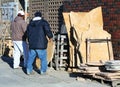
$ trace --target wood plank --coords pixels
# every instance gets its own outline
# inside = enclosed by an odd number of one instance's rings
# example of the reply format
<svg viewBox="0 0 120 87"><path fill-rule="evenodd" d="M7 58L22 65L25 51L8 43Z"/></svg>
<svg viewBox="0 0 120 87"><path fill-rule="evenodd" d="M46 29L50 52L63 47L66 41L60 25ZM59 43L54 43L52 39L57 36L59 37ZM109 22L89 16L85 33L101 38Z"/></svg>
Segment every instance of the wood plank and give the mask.
<svg viewBox="0 0 120 87"><path fill-rule="evenodd" d="M80 70L84 70L87 71L92 70L90 71L94 70L93 71L99 70L99 67L92 67L86 66L88 67L79 67Z"/></svg>
<svg viewBox="0 0 120 87"><path fill-rule="evenodd" d="M96 75L105 76L109 76L107 77L112 76L120 76L120 72L98 72L100 73L96 73Z"/></svg>
<svg viewBox="0 0 120 87"><path fill-rule="evenodd" d="M98 73L95 74L96 78L97 76L103 78L107 80L116 80L120 79L120 72L100 72Z"/></svg>
<svg viewBox="0 0 120 87"><path fill-rule="evenodd" d="M103 66L105 64L101 62L89 62L87 63L86 64L86 65L91 66Z"/></svg>
<svg viewBox="0 0 120 87"><path fill-rule="evenodd" d="M54 53L55 47L55 42L51 41L48 41L47 54L47 58L48 64L52 61ZM36 66L36 68L40 69L41 62L39 58L36 58L35 64Z"/></svg>

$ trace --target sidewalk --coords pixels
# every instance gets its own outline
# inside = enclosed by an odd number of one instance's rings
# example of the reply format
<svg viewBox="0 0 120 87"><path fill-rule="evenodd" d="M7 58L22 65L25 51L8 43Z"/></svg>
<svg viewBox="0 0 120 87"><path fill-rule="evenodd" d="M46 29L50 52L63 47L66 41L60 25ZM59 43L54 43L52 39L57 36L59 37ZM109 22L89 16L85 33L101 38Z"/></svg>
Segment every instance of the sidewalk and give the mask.
<svg viewBox="0 0 120 87"><path fill-rule="evenodd" d="M43 75L43 76L38 74L35 70L35 74L30 76L26 75L23 69L15 69L11 68L12 62L13 61L12 58L3 57L1 58L0 59L0 87L109 87L111 86L103 85L95 81L86 80L82 79L78 81L76 80L76 76L73 75L65 71L57 71L53 69L48 68L48 73L47 75Z"/></svg>

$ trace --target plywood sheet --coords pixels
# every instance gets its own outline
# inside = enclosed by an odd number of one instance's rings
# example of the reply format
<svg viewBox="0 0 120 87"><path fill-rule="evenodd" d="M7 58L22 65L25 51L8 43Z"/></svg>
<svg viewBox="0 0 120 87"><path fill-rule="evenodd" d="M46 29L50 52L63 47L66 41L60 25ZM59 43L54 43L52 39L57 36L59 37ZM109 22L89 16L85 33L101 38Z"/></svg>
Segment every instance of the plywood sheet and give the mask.
<svg viewBox="0 0 120 87"><path fill-rule="evenodd" d="M86 62L86 40L87 38L92 39L111 39L111 35L107 32L104 30L103 29L103 25L102 14L101 7L97 7L99 8L96 8L92 10L88 13L90 15L88 15L90 18L90 27L88 31L83 32L82 40L83 40L80 46L80 49L79 49L83 58L83 61ZM111 42L106 42L108 41L104 42L92 43L90 45L90 57L89 62L93 62L106 61L110 59L110 56L112 60L113 59L112 44Z"/></svg>
<svg viewBox="0 0 120 87"><path fill-rule="evenodd" d="M86 63L86 40L87 38L92 39L111 39L111 35L103 29L103 23L102 8L100 7L98 7L94 9L89 12L77 12L63 13L63 15L64 19L68 34L68 36L70 44L70 49L72 48L72 50L70 50L70 51L70 55L72 53L72 57L71 55L70 59L72 58L72 62L74 66L75 61L73 61L77 58L74 56L78 53L75 52L78 52L81 56L82 63ZM90 46L90 57L89 62L93 62L106 61L110 59L110 56L113 60L113 58L112 43L110 42L103 43L99 42L101 43L91 43ZM78 63L78 67L80 62L78 62L79 61L81 60L77 60L77 61ZM72 27L75 29L71 30L71 28ZM72 30L72 34L71 32ZM79 57L78 59L80 59ZM75 51L76 50L78 51Z"/></svg>
<svg viewBox="0 0 120 87"><path fill-rule="evenodd" d="M74 66L74 47L72 43L71 42L71 28L70 15L69 13L63 13L63 16L65 24L67 31L69 43L70 56L68 57L70 57L69 59L69 61L70 59L69 64L71 67Z"/></svg>
<svg viewBox="0 0 120 87"><path fill-rule="evenodd" d="M75 52L74 52L78 43L79 41L80 43L82 33L83 31L88 30L89 26L87 22L88 21L82 21L84 20L88 20L88 17L86 15L87 12L72 12L68 13L63 13L63 15L64 19L68 34L69 39L70 51L70 55L71 53L70 58L70 67L71 65L74 66L76 65L74 64L78 62L79 64L79 61L76 62L76 58L73 56L75 56ZM81 32L76 32L79 31ZM79 30L76 30L77 29Z"/></svg>
<svg viewBox="0 0 120 87"><path fill-rule="evenodd" d="M69 39L70 39L70 30L71 26L70 21L70 17L69 13L65 12L67 13L63 12L63 16L65 24L67 31Z"/></svg>
<svg viewBox="0 0 120 87"><path fill-rule="evenodd" d="M73 27L74 28L73 33L73 38L80 43L81 42L82 34L83 32L89 29L89 17L87 16L87 12L70 12L70 19L71 27Z"/></svg>
<svg viewBox="0 0 120 87"><path fill-rule="evenodd" d="M79 35L79 33L85 31L89 29L89 20L88 22L89 18L87 15L87 12L70 12L70 17L71 27L72 25L75 29L77 31L77 30L81 32L77 32Z"/></svg>
<svg viewBox="0 0 120 87"><path fill-rule="evenodd" d="M47 54L47 58L48 64L52 61L54 53L55 47L55 42L51 41L48 41ZM41 62L39 58L36 58L35 64L38 69L40 68L40 66Z"/></svg>
<svg viewBox="0 0 120 87"><path fill-rule="evenodd" d="M96 7L98 8L93 9L88 13L90 26L91 26L95 27L93 26L97 27L92 29L100 29L98 28L103 29L103 22L102 9L101 7Z"/></svg>
<svg viewBox="0 0 120 87"><path fill-rule="evenodd" d="M100 62L100 61L104 62L110 59L110 54L113 59L113 55L112 54L114 53L111 53L112 47L111 42L105 41L104 42L100 41L95 43L91 43L89 44L90 46L90 51L89 49L90 54L88 55L90 55L88 63L89 62ZM97 29L93 31L91 28L90 30L83 33L83 37L81 38L85 41L82 41L82 42L79 49L83 58L83 61L86 62L86 38L95 39L106 39L106 41L108 37L110 40L111 37L109 36L111 35L106 32L107 31L102 31Z"/></svg>

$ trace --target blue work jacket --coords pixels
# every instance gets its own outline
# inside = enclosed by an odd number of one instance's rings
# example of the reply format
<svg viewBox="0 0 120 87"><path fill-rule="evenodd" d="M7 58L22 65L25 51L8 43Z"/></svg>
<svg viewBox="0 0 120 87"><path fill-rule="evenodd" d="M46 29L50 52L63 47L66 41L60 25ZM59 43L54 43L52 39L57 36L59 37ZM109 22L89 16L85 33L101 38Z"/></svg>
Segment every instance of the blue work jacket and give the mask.
<svg viewBox="0 0 120 87"><path fill-rule="evenodd" d="M42 19L40 20L33 20L35 21L32 20L28 25L26 33L27 33L28 41L29 45L29 49L46 49L47 48L48 38L50 39L53 38L53 35L48 22L46 20Z"/></svg>

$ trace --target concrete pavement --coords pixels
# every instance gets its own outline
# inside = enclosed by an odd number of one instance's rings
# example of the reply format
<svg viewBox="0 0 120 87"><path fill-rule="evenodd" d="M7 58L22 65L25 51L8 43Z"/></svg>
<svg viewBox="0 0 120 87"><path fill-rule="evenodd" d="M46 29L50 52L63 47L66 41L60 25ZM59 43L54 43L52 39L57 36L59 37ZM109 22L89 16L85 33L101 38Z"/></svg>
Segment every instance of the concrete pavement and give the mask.
<svg viewBox="0 0 120 87"><path fill-rule="evenodd" d="M38 74L35 70L34 72L36 73L33 75L31 75L29 76L25 74L25 70L23 69L14 69L11 67L13 62L12 58L5 57L1 57L3 58L0 58L0 87L111 87L109 86L100 84L99 82L94 81L86 80L82 78L78 81L76 80L76 76L71 75L69 72L63 71L57 71L53 69L49 68L48 70L48 74L47 75L43 75L43 76Z"/></svg>

